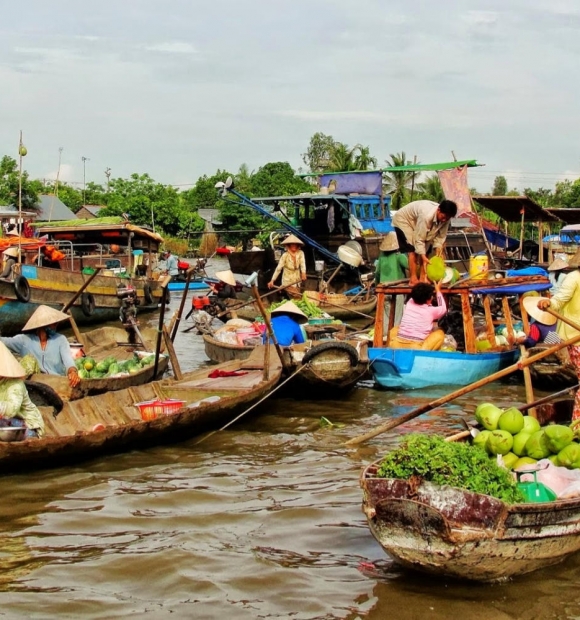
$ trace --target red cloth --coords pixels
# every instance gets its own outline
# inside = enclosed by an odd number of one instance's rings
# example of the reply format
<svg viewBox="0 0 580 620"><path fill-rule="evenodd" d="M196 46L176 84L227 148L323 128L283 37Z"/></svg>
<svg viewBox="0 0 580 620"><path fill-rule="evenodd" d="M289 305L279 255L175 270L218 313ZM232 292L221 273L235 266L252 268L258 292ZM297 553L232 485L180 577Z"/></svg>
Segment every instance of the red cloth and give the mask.
<svg viewBox="0 0 580 620"><path fill-rule="evenodd" d="M242 376L249 373L246 371L226 371L217 369L212 371L208 374L209 378L232 377L230 376Z"/></svg>

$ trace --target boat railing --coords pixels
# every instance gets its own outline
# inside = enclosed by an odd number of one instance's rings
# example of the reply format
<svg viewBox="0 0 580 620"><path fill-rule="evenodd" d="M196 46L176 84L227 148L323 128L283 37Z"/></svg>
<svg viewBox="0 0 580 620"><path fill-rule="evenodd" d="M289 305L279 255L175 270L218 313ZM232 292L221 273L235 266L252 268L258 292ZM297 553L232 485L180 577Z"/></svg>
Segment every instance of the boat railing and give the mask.
<svg viewBox="0 0 580 620"><path fill-rule="evenodd" d="M81 248L91 248L91 253L96 252L99 257L101 265L103 261L103 246L98 243L74 243L68 240L60 240L55 243L56 247L65 253L67 261L70 261L70 268L73 272L75 269L75 263L74 265L75 258L78 259L78 270L82 269L82 257L87 253Z"/></svg>

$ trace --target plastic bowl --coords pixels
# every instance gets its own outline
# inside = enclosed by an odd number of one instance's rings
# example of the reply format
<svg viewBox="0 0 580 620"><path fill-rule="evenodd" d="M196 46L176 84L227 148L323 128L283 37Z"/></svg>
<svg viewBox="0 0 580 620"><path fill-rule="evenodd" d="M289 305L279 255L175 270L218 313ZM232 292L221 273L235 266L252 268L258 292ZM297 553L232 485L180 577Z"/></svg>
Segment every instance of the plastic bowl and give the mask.
<svg viewBox="0 0 580 620"><path fill-rule="evenodd" d="M26 427L0 427L0 441L5 442L11 442L20 441L24 440L26 431Z"/></svg>

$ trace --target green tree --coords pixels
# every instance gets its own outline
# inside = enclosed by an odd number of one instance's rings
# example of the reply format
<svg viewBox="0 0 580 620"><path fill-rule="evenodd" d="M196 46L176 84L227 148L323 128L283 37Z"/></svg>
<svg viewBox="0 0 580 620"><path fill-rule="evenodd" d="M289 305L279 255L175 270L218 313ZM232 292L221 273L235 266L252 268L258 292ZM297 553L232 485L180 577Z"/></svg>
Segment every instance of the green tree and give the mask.
<svg viewBox="0 0 580 620"><path fill-rule="evenodd" d="M59 183L58 190L58 198L70 209L74 212L77 213L79 209L83 206L83 200L82 191L66 183ZM54 193L54 184L51 183L45 190L49 193Z"/></svg>
<svg viewBox="0 0 580 620"><path fill-rule="evenodd" d="M288 162L272 162L266 164L258 169L251 177L250 186L251 195L261 197L287 195L295 195L305 192L311 191L312 187L307 181L297 175Z"/></svg>
<svg viewBox="0 0 580 620"><path fill-rule="evenodd" d="M6 155L0 161L0 204L19 206L19 168L16 160ZM23 170L21 180L21 198L23 210L38 210L38 192L39 186L38 182L31 181L27 172Z"/></svg>
<svg viewBox="0 0 580 620"><path fill-rule="evenodd" d="M440 203L445 197L438 175L435 174L428 177L423 181L419 183L416 183L417 195L416 199L431 200Z"/></svg>
<svg viewBox="0 0 580 620"><path fill-rule="evenodd" d="M538 190L533 190L529 188L525 188L523 194L533 200L537 203L546 208L554 206L553 204L554 198L552 190L541 188L536 189Z"/></svg>
<svg viewBox="0 0 580 620"><path fill-rule="evenodd" d="M343 172L356 170L355 157L356 157L355 153L356 147L352 148L343 143L338 142L335 143L330 152L330 159L325 171L330 172Z"/></svg>
<svg viewBox="0 0 580 620"><path fill-rule="evenodd" d="M378 164L378 160L374 157L370 155L370 149L367 145L366 147L358 144L354 147L358 152L355 156L354 163L355 169L363 171L376 168Z"/></svg>
<svg viewBox="0 0 580 620"><path fill-rule="evenodd" d="M408 201L409 191L413 178L413 172L409 171L393 171L384 174L383 186L387 194L391 196L391 209L396 210L403 206ZM405 152L397 154L390 154L391 159L386 161L388 167L397 167L409 165L413 163L407 160Z"/></svg>
<svg viewBox="0 0 580 620"><path fill-rule="evenodd" d="M302 159L307 166L310 172L317 173L323 172L329 165L332 150L335 145L335 141L332 136L320 132L316 132L311 138L306 152L302 155Z"/></svg>
<svg viewBox="0 0 580 620"><path fill-rule="evenodd" d="M492 196L506 196L508 191L508 184L506 178L503 176L497 176L495 178L492 190Z"/></svg>

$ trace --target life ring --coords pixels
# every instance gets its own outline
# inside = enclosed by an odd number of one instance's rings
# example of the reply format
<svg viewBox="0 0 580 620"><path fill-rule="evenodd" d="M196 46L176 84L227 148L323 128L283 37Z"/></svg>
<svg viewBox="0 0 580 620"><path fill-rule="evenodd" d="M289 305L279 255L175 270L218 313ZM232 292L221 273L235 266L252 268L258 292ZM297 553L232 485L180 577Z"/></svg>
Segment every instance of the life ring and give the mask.
<svg viewBox="0 0 580 620"><path fill-rule="evenodd" d="M152 294L152 290L150 284L146 283L144 286L143 290L144 294L144 298L147 305L150 305L154 303L154 299Z"/></svg>
<svg viewBox="0 0 580 620"><path fill-rule="evenodd" d="M81 307L83 314L88 317L92 316L95 310L96 306L94 296L90 293L82 293L81 298Z"/></svg>
<svg viewBox="0 0 580 620"><path fill-rule="evenodd" d="M355 347L347 343L339 341L329 341L327 342L323 342L314 346L307 351L304 355L302 362L305 365L310 362L321 353L334 349L335 350L347 352L352 367L356 366L359 362L359 356Z"/></svg>
<svg viewBox="0 0 580 620"><path fill-rule="evenodd" d="M28 281L23 275L17 274L14 280L14 288L17 299L22 303L26 303L30 301L31 293L30 286Z"/></svg>

